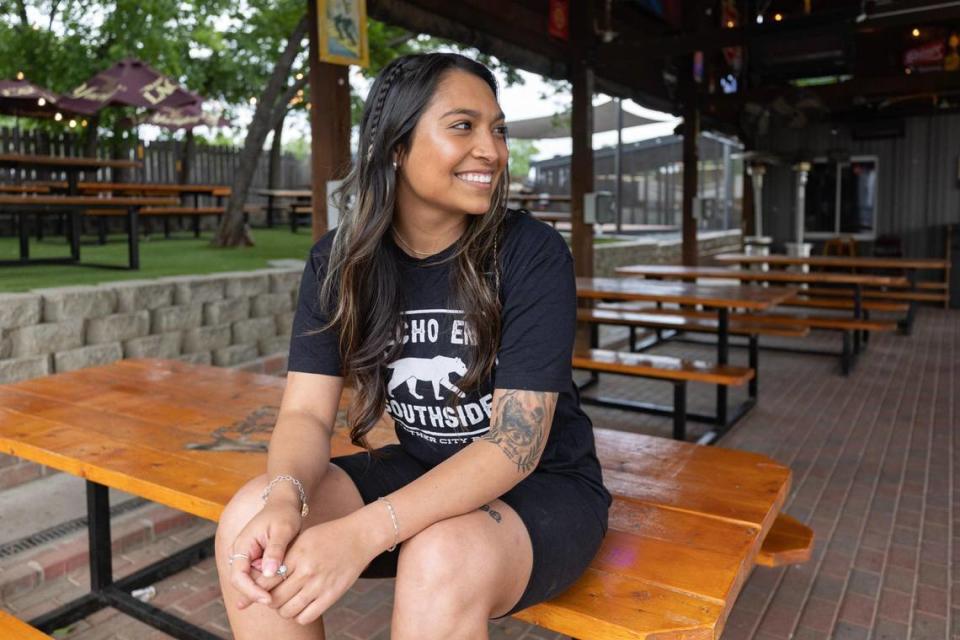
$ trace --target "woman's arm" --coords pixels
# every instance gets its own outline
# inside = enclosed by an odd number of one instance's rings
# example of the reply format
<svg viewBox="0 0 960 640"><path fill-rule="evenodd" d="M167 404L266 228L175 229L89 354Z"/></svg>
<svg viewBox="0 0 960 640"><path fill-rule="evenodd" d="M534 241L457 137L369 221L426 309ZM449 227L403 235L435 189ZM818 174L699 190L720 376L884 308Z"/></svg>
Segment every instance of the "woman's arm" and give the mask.
<svg viewBox="0 0 960 640"><path fill-rule="evenodd" d="M402 542L436 522L472 511L502 495L530 474L537 466L548 438L557 401L558 393L523 390L495 389L489 432L406 486L390 494L389 499L394 507L400 529L399 537ZM373 502L348 517L356 519L360 530L369 532L382 551L395 542L394 527L386 505Z"/></svg>
<svg viewBox="0 0 960 640"><path fill-rule="evenodd" d="M330 457L330 444L343 386L343 377L295 372L289 372L276 424L270 441L266 476L271 479L281 475L289 475L300 480L308 497L314 495L314 490L327 470ZM288 503L300 510L299 492L291 482L279 482L270 492L268 503Z"/></svg>

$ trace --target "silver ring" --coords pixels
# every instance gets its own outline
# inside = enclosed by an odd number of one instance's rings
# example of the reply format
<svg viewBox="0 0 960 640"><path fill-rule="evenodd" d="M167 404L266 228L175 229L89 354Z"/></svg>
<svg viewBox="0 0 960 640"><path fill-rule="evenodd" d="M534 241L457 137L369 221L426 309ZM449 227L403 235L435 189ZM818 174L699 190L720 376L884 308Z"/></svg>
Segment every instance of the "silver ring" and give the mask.
<svg viewBox="0 0 960 640"><path fill-rule="evenodd" d="M232 565L236 558L242 558L248 560L250 559L249 555L244 553L236 553L229 556L228 561L228 565Z"/></svg>
<svg viewBox="0 0 960 640"><path fill-rule="evenodd" d="M281 579L285 580L287 575L288 569L286 565L284 564L280 564L277 570L277 576L278 574L281 578Z"/></svg>

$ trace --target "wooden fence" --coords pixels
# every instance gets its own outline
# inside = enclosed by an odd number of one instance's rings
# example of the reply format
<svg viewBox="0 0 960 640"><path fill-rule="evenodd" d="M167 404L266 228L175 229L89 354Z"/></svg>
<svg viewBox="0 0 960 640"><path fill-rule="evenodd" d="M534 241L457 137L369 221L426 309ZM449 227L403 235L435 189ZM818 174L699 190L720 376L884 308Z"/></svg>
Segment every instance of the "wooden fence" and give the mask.
<svg viewBox="0 0 960 640"><path fill-rule="evenodd" d="M143 162L143 169L123 173L121 180L131 182L176 183L180 181L180 168L185 156L187 146L184 141L165 140L138 144L132 142L122 149L115 149L107 144L99 144L95 153L96 157L135 159ZM84 140L80 135L66 133L56 134L36 130L19 132L4 127L0 129L0 153L16 153L63 156L83 156ZM188 165L190 169L187 183L230 185L235 167L239 162L240 149L232 146L215 146L196 144ZM309 161L289 154L282 154L274 188L303 188L310 184ZM57 178L56 172L32 170L18 176L4 169L0 174L0 184L24 180ZM263 151L251 185L252 190L269 187L269 151ZM108 170L96 173L95 180L115 179ZM86 179L95 178L91 173Z"/></svg>

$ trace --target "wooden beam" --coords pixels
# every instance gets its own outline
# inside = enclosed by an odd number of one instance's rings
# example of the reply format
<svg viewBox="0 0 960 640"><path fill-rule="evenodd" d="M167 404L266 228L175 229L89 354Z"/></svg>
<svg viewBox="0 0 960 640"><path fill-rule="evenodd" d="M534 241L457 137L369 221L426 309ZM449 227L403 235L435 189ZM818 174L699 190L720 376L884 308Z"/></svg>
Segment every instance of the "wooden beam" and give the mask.
<svg viewBox="0 0 960 640"><path fill-rule="evenodd" d="M570 181L571 191L572 248L575 266L575 272L578 277L593 277L593 226L584 222L583 196L594 190L594 168L592 142L593 122L592 100L594 92L594 73L586 57L590 26L589 17L591 13L585 3L574 3L570 4L571 18L571 36L574 46L570 64L572 71L572 113L571 124L572 148Z"/></svg>
<svg viewBox="0 0 960 640"><path fill-rule="evenodd" d="M324 63L319 61L319 45L316 0L307 0L309 25L310 49L309 67L311 143L311 183L313 208L312 223L312 234L315 242L327 231L327 181L342 178L349 172L351 160L350 147L351 114L350 105L350 88L348 78L349 66Z"/></svg>

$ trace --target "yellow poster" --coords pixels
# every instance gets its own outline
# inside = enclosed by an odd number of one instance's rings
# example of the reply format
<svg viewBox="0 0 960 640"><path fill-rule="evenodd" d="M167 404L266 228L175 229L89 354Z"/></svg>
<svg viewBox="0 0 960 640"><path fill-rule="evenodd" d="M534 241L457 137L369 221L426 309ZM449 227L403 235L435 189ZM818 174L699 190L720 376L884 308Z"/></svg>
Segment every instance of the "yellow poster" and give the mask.
<svg viewBox="0 0 960 640"><path fill-rule="evenodd" d="M317 0L317 6L320 60L324 62L346 65L356 65L365 67L369 66L369 57L365 0Z"/></svg>

